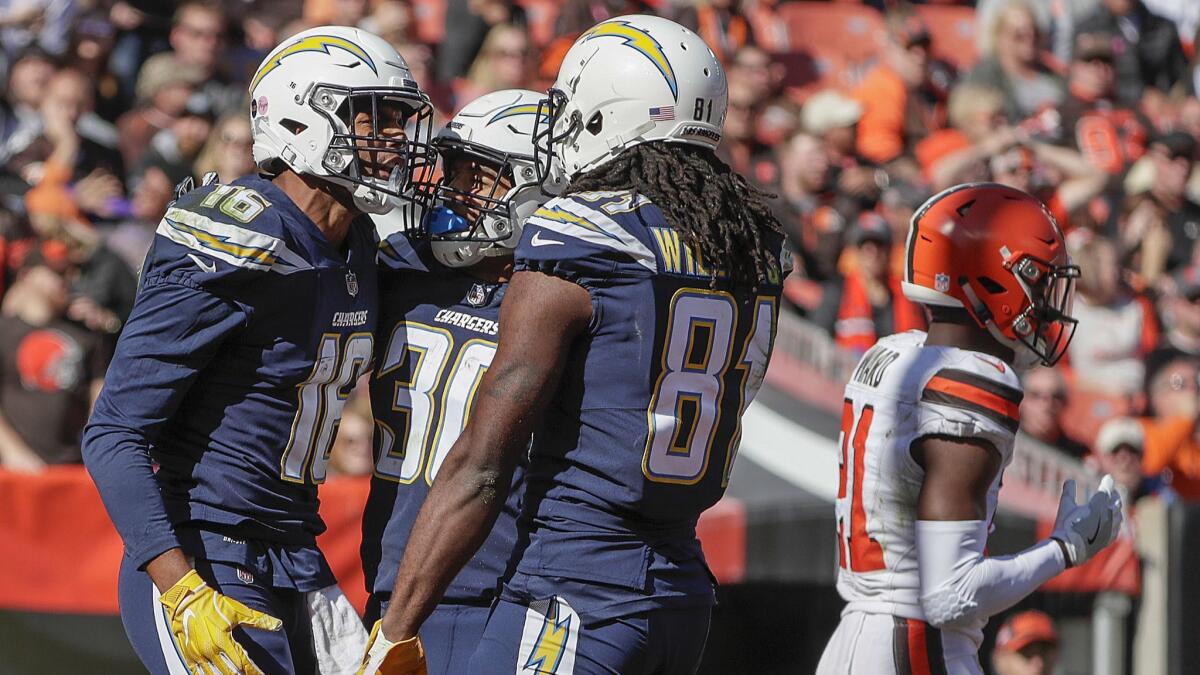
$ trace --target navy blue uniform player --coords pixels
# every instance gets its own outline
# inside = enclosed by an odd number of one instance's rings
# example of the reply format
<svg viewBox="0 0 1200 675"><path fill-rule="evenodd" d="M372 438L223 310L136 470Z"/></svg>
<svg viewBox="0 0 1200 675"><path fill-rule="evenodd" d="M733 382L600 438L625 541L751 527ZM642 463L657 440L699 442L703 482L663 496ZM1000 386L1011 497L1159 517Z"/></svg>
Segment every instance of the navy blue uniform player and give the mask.
<svg viewBox="0 0 1200 675"><path fill-rule="evenodd" d="M496 351L500 305L512 270L512 252L520 236L520 222L547 199L534 173L532 133L541 94L522 90L504 90L483 96L466 105L432 141L444 167L427 224L433 238L423 270L413 263L402 239L386 242L407 255L401 271L390 271L383 257L381 314L377 334L379 354L370 391L376 425L376 467L364 516L362 557L370 601L364 623L370 627L386 609L408 533L440 467L468 419L477 389ZM453 581L421 632L431 674L468 673L468 661L482 634L500 580L506 570L516 542L516 519L523 490L523 467L513 473L506 502L486 541Z"/></svg>
<svg viewBox="0 0 1200 675"><path fill-rule="evenodd" d="M772 346L782 277L779 228L763 198L713 155L727 101L725 75L711 50L692 32L661 18L634 16L605 21L583 35L566 55L558 82L545 103L551 124L535 137L571 178L563 196L548 202L527 221L515 255L515 272L502 306L498 352L481 384L472 417L444 463L410 537L381 631L387 640L411 640L448 581L473 552L502 505L502 495L528 432L533 431L519 535L523 545L466 672L477 673L694 673L704 645L715 590L694 530L700 514L722 496L735 458L742 413L760 386ZM420 650L410 646L394 660L404 662ZM675 119L686 101L686 121Z"/></svg>
<svg viewBox="0 0 1200 675"><path fill-rule="evenodd" d="M251 87L256 161L273 179L249 177L227 185L211 184L182 195L164 216L143 267L139 292L84 438L83 456L126 547L120 575L120 613L134 649L151 673L338 673L354 668L367 636L315 543L323 529L317 497L345 397L372 362L377 309L376 238L366 213L384 213L397 203L428 145L408 137L404 126L425 122L430 107L394 50L378 37L352 29L326 27L304 32L278 47L261 66ZM340 73L343 62L359 64L357 79Z"/></svg>

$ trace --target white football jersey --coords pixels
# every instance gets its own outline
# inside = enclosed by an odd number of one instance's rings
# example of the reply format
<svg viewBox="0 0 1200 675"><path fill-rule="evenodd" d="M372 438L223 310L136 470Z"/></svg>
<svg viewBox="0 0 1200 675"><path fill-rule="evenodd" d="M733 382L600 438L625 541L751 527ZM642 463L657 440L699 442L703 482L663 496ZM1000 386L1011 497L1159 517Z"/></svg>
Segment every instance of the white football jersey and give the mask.
<svg viewBox="0 0 1200 675"><path fill-rule="evenodd" d="M910 447L915 440L929 435L986 440L1002 454L1002 467L987 495L987 521L992 521L1003 470L1011 460L1022 392L1019 378L1012 368L996 357L951 347L925 346L926 334L918 330L885 337L864 354L845 390L840 442L841 466L836 507L840 566L837 587L850 612L859 611L923 620L915 532L918 499L923 479L923 469L911 458ZM977 642L982 632L971 630L971 639Z"/></svg>

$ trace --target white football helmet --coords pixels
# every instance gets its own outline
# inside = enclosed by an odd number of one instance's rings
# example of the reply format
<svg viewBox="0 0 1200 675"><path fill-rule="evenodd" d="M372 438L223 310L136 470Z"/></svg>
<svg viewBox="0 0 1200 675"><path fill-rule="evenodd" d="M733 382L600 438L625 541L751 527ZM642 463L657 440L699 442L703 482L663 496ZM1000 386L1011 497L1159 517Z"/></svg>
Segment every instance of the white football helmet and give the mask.
<svg viewBox="0 0 1200 675"><path fill-rule="evenodd" d="M411 187L412 177L433 162L428 142L431 134L431 106L428 98L417 85L404 59L384 39L359 29L325 25L302 32L280 43L261 63L250 84L253 156L261 172L277 175L286 166L297 173L316 177L350 190L356 207L367 214L388 213ZM404 138L387 137L380 134L381 115L399 114L406 131ZM366 175L357 152L371 151L372 162L390 167L385 177ZM356 113L370 112L373 127L370 135L357 135L353 126Z"/></svg>
<svg viewBox="0 0 1200 675"><path fill-rule="evenodd" d="M510 255L520 239L522 223L544 202L561 191L566 184L561 175L550 175L545 182L539 181L533 158L533 131L543 95L527 90L511 89L489 93L467 104L433 139L432 144L441 160L442 176L437 183L426 188L433 196L432 206L424 220L424 228L430 236L432 253L439 262L451 268L473 265L484 257ZM499 181L486 193L466 191L453 185L452 162L465 158L491 166L511 181L511 186L501 195Z"/></svg>
<svg viewBox="0 0 1200 675"><path fill-rule="evenodd" d="M628 148L651 141L687 143L713 148L719 144L728 101L726 74L715 54L697 34L668 19L644 15L626 15L601 22L580 36L566 54L557 78L544 103L550 123L539 127L534 137L539 171L548 172L552 164L559 162L568 179L600 166Z"/></svg>

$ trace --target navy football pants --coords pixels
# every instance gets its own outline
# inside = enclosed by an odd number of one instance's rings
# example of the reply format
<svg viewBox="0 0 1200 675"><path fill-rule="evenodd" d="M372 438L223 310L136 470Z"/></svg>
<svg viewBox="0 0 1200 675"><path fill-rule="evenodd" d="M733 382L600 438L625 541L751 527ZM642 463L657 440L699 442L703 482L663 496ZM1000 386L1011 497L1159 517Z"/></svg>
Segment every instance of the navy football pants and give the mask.
<svg viewBox="0 0 1200 675"><path fill-rule="evenodd" d="M446 603L438 605L421 627L419 633L426 655L428 675L461 675L472 672L468 668L469 661L482 636L490 611L490 607ZM387 603L374 594L369 599L364 618L368 631L386 610Z"/></svg>
<svg viewBox="0 0 1200 675"><path fill-rule="evenodd" d="M697 671L707 637L711 611L708 607L660 608L586 626L581 625L578 616L562 598L551 598L524 605L502 600L496 604L479 645L466 671L472 675L528 674L549 675L688 675Z"/></svg>
<svg viewBox="0 0 1200 675"><path fill-rule="evenodd" d="M276 632L239 628L234 630L235 639L245 647L250 657L266 675L308 674L318 672L312 648L312 630L304 593L286 589L279 589L257 582L244 570L240 578L237 565L199 560L193 561L200 576L217 591L246 605L283 620L283 628ZM188 675L188 670L175 650L175 644L168 626L164 608L158 601L159 593L146 573L138 570L127 559L122 562L119 580L119 598L122 621L135 652L152 675Z"/></svg>

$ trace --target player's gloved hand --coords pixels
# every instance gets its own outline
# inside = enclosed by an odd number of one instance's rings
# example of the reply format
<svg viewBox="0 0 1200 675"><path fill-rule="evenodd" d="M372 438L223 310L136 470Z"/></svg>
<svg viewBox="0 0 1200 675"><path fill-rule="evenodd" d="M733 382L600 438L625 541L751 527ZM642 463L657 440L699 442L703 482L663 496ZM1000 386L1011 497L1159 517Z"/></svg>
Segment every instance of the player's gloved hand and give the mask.
<svg viewBox="0 0 1200 675"><path fill-rule="evenodd" d="M1119 533L1123 519L1122 512L1122 502L1111 475L1106 474L1102 479L1098 489L1087 501L1081 504L1076 503L1076 485L1074 480L1067 480L1064 484L1052 537L1062 543L1068 555L1067 566L1072 567L1084 563L1113 541Z"/></svg>
<svg viewBox="0 0 1200 675"><path fill-rule="evenodd" d="M234 628L243 625L270 631L280 630L282 622L276 618L252 609L237 601L221 594L206 584L195 570L191 571L160 596L160 602L166 608L169 625L184 660L191 672L204 675L211 673L226 675L261 675L262 671L254 664L245 650L230 634Z"/></svg>
<svg viewBox="0 0 1200 675"><path fill-rule="evenodd" d="M376 673L383 675L427 675L425 655L419 636L398 642L392 642L383 635L381 621L377 621L373 626L362 665L358 671L358 675L372 675Z"/></svg>

